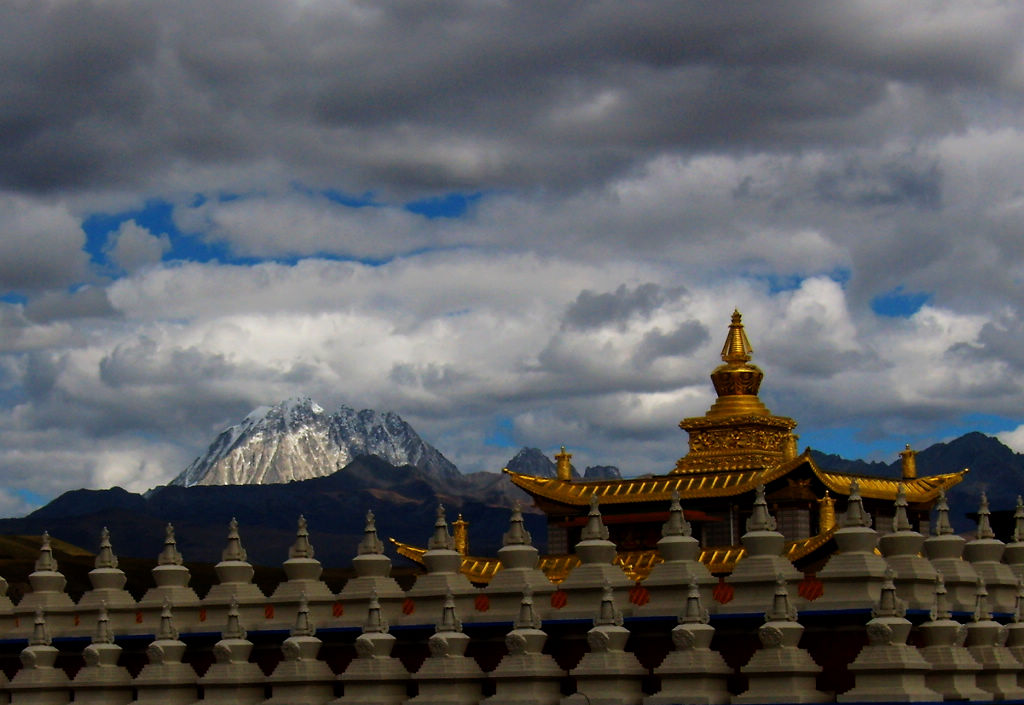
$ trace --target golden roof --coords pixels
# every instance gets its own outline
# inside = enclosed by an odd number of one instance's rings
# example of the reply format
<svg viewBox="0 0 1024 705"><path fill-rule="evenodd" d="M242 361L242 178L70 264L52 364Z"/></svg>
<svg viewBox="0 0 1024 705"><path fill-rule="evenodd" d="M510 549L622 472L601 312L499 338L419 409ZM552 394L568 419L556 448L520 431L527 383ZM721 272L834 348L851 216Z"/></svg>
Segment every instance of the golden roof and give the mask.
<svg viewBox="0 0 1024 705"><path fill-rule="evenodd" d="M591 482L576 482L526 475L505 469L512 482L532 495L546 498L570 505L588 505L592 496L597 496L601 504L612 504L650 501L669 500L674 492L678 492L681 498L702 497L721 497L741 494L787 473L796 465L795 460L774 467L685 474L675 474L662 476Z"/></svg>
<svg viewBox="0 0 1024 705"><path fill-rule="evenodd" d="M643 581L655 566L663 561L656 549L618 552L614 561L632 581ZM713 573L728 573L732 571L736 563L747 552L740 546L703 549L698 558ZM501 566L499 558L467 556L462 561L461 571L472 583L483 584L489 583ZM538 567L555 584L561 583L580 562L575 554L541 555ZM834 526L828 531L806 539L787 543L784 555L791 561L795 561L809 554L829 541L836 530ZM421 564L426 549L391 539L399 554Z"/></svg>
<svg viewBox="0 0 1024 705"><path fill-rule="evenodd" d="M682 499L737 496L784 476L805 463L829 490L836 494L849 495L851 482L856 479L860 485L862 496L878 499L895 500L899 484L904 483L908 502L932 502L940 492L960 483L967 470L905 480L822 471L806 451L795 459L767 468L715 471L591 482L578 482L526 475L504 469L513 483L532 495L575 506L588 506L591 496L597 496L601 504L616 504L647 501L667 501L677 491Z"/></svg>
<svg viewBox="0 0 1024 705"><path fill-rule="evenodd" d="M822 482L833 492L849 495L852 481L857 480L861 497L895 501L900 483L904 486L907 501L922 503L935 501L941 491L947 490L960 482L969 470L965 468L957 472L905 479L839 473L820 470L812 463L815 473Z"/></svg>

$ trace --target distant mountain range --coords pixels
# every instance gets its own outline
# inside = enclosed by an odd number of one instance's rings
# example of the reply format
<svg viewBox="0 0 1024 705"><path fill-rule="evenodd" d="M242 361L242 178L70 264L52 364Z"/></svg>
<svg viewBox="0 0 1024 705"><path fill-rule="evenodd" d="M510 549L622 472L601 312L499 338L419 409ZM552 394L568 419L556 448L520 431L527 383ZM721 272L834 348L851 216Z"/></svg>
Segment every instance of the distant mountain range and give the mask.
<svg viewBox="0 0 1024 705"><path fill-rule="evenodd" d="M295 399L258 409L224 432L172 484L138 495L120 489L71 491L23 518L0 520L0 534L38 534L47 529L55 537L91 549L97 544L101 526L110 528L119 555L151 558L161 551L164 523L175 523L180 547L189 561L219 561L229 519L239 518L244 543L254 564L275 565L286 559L299 513L307 518L318 557L330 565L348 565L361 538L367 510L374 510L381 535L423 545L430 535L438 502L446 505L450 522L460 513L470 523L471 551L492 556L500 546L510 507L521 500L536 544L544 551L544 520L527 496L500 473L483 472L464 474L396 414L340 407L332 414L308 399ZM980 493L986 490L993 510L1012 509L1017 494L1024 494L1024 457L987 435L973 433L923 450L917 455L919 474L928 475L972 468L965 480L950 493L951 514L958 531L970 531L974 525L966 516L977 509ZM846 472L899 477L899 461L889 464L846 459L811 451L820 467ZM508 461L508 469L537 476L555 477L555 462L538 448L523 448ZM592 466L573 476L585 481L621 477L617 467Z"/></svg>

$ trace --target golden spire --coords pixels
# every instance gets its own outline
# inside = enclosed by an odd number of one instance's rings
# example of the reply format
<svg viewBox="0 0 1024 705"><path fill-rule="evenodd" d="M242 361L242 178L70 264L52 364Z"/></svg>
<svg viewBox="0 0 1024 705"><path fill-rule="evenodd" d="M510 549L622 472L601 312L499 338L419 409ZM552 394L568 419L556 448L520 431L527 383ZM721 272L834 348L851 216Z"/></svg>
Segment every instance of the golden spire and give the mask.
<svg viewBox="0 0 1024 705"><path fill-rule="evenodd" d="M761 415L770 415L769 411L761 402L757 396L760 385L764 375L761 370L750 362L753 350L745 333L740 312L734 309L728 332L721 355L724 364L717 367L710 375L719 398L708 412L707 416L718 417L754 414Z"/></svg>
<svg viewBox="0 0 1024 705"><path fill-rule="evenodd" d="M731 363L740 363L749 361L752 357L753 350L745 333L742 323L742 317L738 309L734 309L728 335L722 350L721 357L724 362Z"/></svg>

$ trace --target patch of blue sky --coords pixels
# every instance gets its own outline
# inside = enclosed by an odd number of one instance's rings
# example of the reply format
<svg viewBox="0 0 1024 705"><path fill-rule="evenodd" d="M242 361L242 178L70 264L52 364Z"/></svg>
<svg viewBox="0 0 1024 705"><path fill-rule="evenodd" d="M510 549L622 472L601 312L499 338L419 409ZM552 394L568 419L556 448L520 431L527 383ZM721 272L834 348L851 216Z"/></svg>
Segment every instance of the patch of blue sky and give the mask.
<svg viewBox="0 0 1024 705"><path fill-rule="evenodd" d="M494 419L491 429L483 440L486 445L507 448L513 448L518 446L514 431L514 423L512 417L500 416Z"/></svg>
<svg viewBox="0 0 1024 705"><path fill-rule="evenodd" d="M1024 423L1023 418L1012 418L1000 415L973 413L944 424L899 435L891 435L867 439L858 427L848 426L820 429L799 428L801 452L807 446L824 453L836 454L851 460L880 461L890 463L898 460L898 454L908 442L916 450L922 450L936 443L949 441L971 432L979 432L993 436L1001 432L1014 430Z"/></svg>
<svg viewBox="0 0 1024 705"><path fill-rule="evenodd" d="M48 498L31 490L18 488L20 489L12 489L11 493L18 497L26 503L35 507L41 506L50 500Z"/></svg>
<svg viewBox="0 0 1024 705"><path fill-rule="evenodd" d="M209 243L197 234L181 232L174 220L174 204L161 199L150 199L141 208L113 213L94 213L83 220L82 228L86 235L85 251L89 254L92 262L102 268L112 268L108 253L111 236L125 223L131 221L155 235L166 235L171 247L162 257L162 261L175 261L179 260L205 262L210 261L228 262L234 260L227 245L222 243Z"/></svg>
<svg viewBox="0 0 1024 705"><path fill-rule="evenodd" d="M913 315L932 299L931 294L923 292L907 292L902 285L873 298L871 308L877 315L889 317L897 317L908 318Z"/></svg>
<svg viewBox="0 0 1024 705"><path fill-rule="evenodd" d="M763 282L767 287L769 294L774 295L799 289L807 279L813 276L819 277L824 276L845 287L852 275L851 270L844 268L835 268L835 269L823 272L786 274L771 273L753 269L743 272L743 275L753 280Z"/></svg>
<svg viewBox="0 0 1024 705"><path fill-rule="evenodd" d="M404 205L405 210L415 214L423 216L429 219L446 218L454 219L465 216L472 205L482 198L483 192L467 193L452 192L447 194L408 202Z"/></svg>
<svg viewBox="0 0 1024 705"><path fill-rule="evenodd" d="M208 241L201 233L185 233L179 229L174 219L174 203L161 199L151 199L140 208L112 213L94 213L85 218L82 225L87 238L84 250L88 253L93 264L110 276L116 276L120 273L109 257L108 251L112 235L125 223L131 221L153 234L167 236L171 248L161 257L163 262L212 262L245 266L268 262L292 265L304 259L324 259L338 261L353 261L372 266L379 266L388 262L393 258L356 258L329 252L320 252L268 257L242 256L235 254L228 243ZM219 194L216 198L220 201L228 201L248 197L240 194ZM207 196L197 193L192 202L192 207L198 207L208 200ZM339 191L338 198L344 198Z"/></svg>
<svg viewBox="0 0 1024 705"><path fill-rule="evenodd" d="M835 454L849 460L879 461L889 463L898 459L898 454L909 441L913 447L921 438L910 437L865 439L858 427L847 426L813 429L802 426L797 431L800 437L798 450L802 452L807 447L826 454ZM934 438L927 445L940 439Z"/></svg>
<svg viewBox="0 0 1024 705"><path fill-rule="evenodd" d="M22 293L13 291L9 291L0 295L0 302L11 304L18 304L25 305L28 301L28 297Z"/></svg>

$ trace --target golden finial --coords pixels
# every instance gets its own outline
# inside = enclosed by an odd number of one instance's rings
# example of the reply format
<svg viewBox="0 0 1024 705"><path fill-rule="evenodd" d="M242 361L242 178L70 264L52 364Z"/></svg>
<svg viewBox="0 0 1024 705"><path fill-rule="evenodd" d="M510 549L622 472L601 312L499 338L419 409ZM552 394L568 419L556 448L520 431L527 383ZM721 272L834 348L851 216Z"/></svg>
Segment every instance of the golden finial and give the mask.
<svg viewBox="0 0 1024 705"><path fill-rule="evenodd" d="M452 525L453 529L453 537L454 549L465 557L469 552L469 542L468 531L469 523L463 519L462 513L459 513L456 520Z"/></svg>
<svg viewBox="0 0 1024 705"><path fill-rule="evenodd" d="M915 479L917 477L916 460L917 451L913 450L908 442L905 446L905 450L900 452L902 471L902 478L905 480Z"/></svg>
<svg viewBox="0 0 1024 705"><path fill-rule="evenodd" d="M571 462L572 454L566 452L565 446L563 445L559 454L555 454L556 466L556 476L558 480L568 482L572 481L572 469Z"/></svg>
<svg viewBox="0 0 1024 705"><path fill-rule="evenodd" d="M721 353L722 360L728 363L742 363L750 360L753 352L752 347L744 331L741 314L738 309L734 309L728 335Z"/></svg>
<svg viewBox="0 0 1024 705"><path fill-rule="evenodd" d="M819 500L819 533L824 533L834 528L836 524L835 501L826 489L824 497Z"/></svg>

